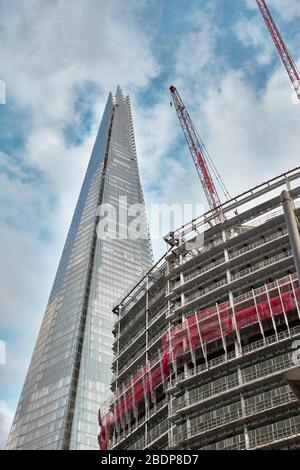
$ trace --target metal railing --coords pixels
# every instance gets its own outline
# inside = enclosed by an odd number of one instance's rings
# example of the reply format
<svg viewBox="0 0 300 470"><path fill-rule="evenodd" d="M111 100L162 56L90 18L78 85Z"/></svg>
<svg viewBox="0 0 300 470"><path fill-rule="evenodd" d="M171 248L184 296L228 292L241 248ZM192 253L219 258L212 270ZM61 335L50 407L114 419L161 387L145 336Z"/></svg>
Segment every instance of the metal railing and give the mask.
<svg viewBox="0 0 300 470"><path fill-rule="evenodd" d="M165 418L165 420L159 423L148 431L147 441L147 445L149 446L159 438L163 436L167 431L168 433L169 426L167 418Z"/></svg>
<svg viewBox="0 0 300 470"><path fill-rule="evenodd" d="M229 259L230 261L237 258L243 254L247 253L257 248L265 245L270 242L281 238L287 235L287 230L283 230L276 233L262 240L260 240L245 247L235 251L229 254ZM187 282L200 276L214 269L219 266L226 264L225 258L223 258L215 262L209 264L203 268L199 270L188 275L184 275L183 282L178 281L173 285L171 290L175 290L176 287L182 286Z"/></svg>
<svg viewBox="0 0 300 470"><path fill-rule="evenodd" d="M151 338L148 342L148 349L156 342L160 339L161 339L168 329L168 326L165 326L165 327L152 337Z"/></svg>
<svg viewBox="0 0 300 470"><path fill-rule="evenodd" d="M298 436L300 439L300 423L290 422L286 426L280 429L275 429L270 426L270 429L265 431L263 434L259 435L255 431L250 432L250 443L249 448L251 449L263 446L269 444L273 444L277 441L284 440L288 438L294 436Z"/></svg>
<svg viewBox="0 0 300 470"><path fill-rule="evenodd" d="M253 266L240 271L236 274L232 274L231 276L231 280L232 282L248 275L259 270L276 263L285 259L292 256L292 254L291 250L286 251L288 252L283 253L271 258L258 263Z"/></svg>
<svg viewBox="0 0 300 470"><path fill-rule="evenodd" d="M185 296L185 302L182 306L181 304L180 307L184 306L194 300L199 299L207 294L212 292L223 286L228 285L227 279L223 279L223 280L217 282L210 286L195 293L188 295Z"/></svg>
<svg viewBox="0 0 300 470"><path fill-rule="evenodd" d="M168 402L167 398L164 398L162 401L157 404L151 409L149 413L149 417L151 417L153 416L165 406L169 403Z"/></svg>
<svg viewBox="0 0 300 470"><path fill-rule="evenodd" d="M242 369L240 379L237 371L234 373L217 381L215 386L213 381L206 385L210 388L200 388L189 391L191 392L186 392L186 396L181 397L173 401L173 410L176 411L201 402L209 398L216 397L219 395L229 391L240 386L248 384L255 381L285 370L293 365L290 357L286 356L277 364L267 365L261 369L253 370L255 366L251 366L243 371Z"/></svg>
<svg viewBox="0 0 300 470"><path fill-rule="evenodd" d="M248 368L241 371L242 375L242 383L246 384L273 374L289 367L293 366L290 355L289 355L284 358L284 355L281 359L277 364L265 365L267 366L254 370L252 369L257 366L251 366Z"/></svg>
<svg viewBox="0 0 300 470"><path fill-rule="evenodd" d="M226 412L216 417L214 416L210 417L211 413L203 415L203 421L193 424L193 420L191 420L189 429L186 425L183 430L180 428L177 433L174 434L172 444L175 445L189 438L195 437L198 435L225 425L230 425L234 422L244 418L248 418L258 413L272 409L278 406L290 403L292 401L297 401L292 391L288 390L281 394L250 405L246 405L245 414L243 414L241 402L239 403L239 407L231 412ZM195 418L195 420L199 420L199 418Z"/></svg>
<svg viewBox="0 0 300 470"><path fill-rule="evenodd" d="M197 249L197 254L195 254L189 258L184 258L179 262L177 262L173 264L174 269L175 269L183 265L191 259L201 254L205 253L209 251L213 248L224 243L224 241L222 237L208 244L203 246L203 247L198 250Z"/></svg>
<svg viewBox="0 0 300 470"><path fill-rule="evenodd" d="M130 444L127 450L143 450L145 447L145 436L142 436L142 437Z"/></svg>
<svg viewBox="0 0 300 470"><path fill-rule="evenodd" d="M203 364L192 368L187 371L179 374L176 379L169 380L168 389L173 388L179 382L205 372L211 369L218 367L223 364L240 356L235 353L235 351L232 351L226 355L223 355L208 361L207 365ZM276 335L270 336L245 346L242 349L242 355L245 355L257 350L279 342L284 340L290 338L290 336L296 336L300 334L300 326L297 326L290 329L290 334L288 330L280 332Z"/></svg>
<svg viewBox="0 0 300 470"><path fill-rule="evenodd" d="M194 300L199 300L207 294L211 293L220 288L226 285L231 285L227 281L227 279L224 279L204 289L196 291L195 293L185 296L184 305L180 302L175 303L172 311L166 316L171 316L178 310L184 307L190 303ZM288 258L292 256L291 250L264 261L244 270L239 272L236 274L231 275L231 282L233 282L252 273L260 270L266 267L281 261ZM253 292L249 292L245 294L244 300L253 297ZM241 295L238 300L241 301L242 299Z"/></svg>
<svg viewBox="0 0 300 470"><path fill-rule="evenodd" d="M148 324L148 328L149 328L154 324L156 320L164 314L167 314L168 309L166 308L163 309L158 311L155 315L150 318L149 317Z"/></svg>
<svg viewBox="0 0 300 470"><path fill-rule="evenodd" d="M145 424L145 416L130 426L127 430L118 436L114 438L113 443L113 447L117 446L118 445L130 436L135 432L142 426Z"/></svg>
<svg viewBox="0 0 300 470"><path fill-rule="evenodd" d="M146 353L146 347L145 345L142 349L138 350L136 354L132 357L128 359L124 365L118 370L118 378L128 369L130 368L135 361L137 361L137 359Z"/></svg>
<svg viewBox="0 0 300 470"><path fill-rule="evenodd" d="M266 213L262 216L258 217L251 221L251 226L256 227L261 225L268 221L273 219L281 215L283 215L283 209L281 205L278 209L272 209ZM294 204L295 208L299 208L300 206L300 202L297 198L297 200L294 200Z"/></svg>
<svg viewBox="0 0 300 470"><path fill-rule="evenodd" d="M206 389L199 388L186 393L187 395L174 400L173 405L174 410L177 411L180 409L187 407L205 400L206 399L211 397L216 396L222 393L238 386L239 382L238 374L236 371L235 373L223 378L223 380L219 382L219 384L214 386L214 382L207 384L210 387Z"/></svg>
<svg viewBox="0 0 300 470"><path fill-rule="evenodd" d="M225 259L223 258L215 262L213 262L209 264L203 268L196 271L188 275L184 275L184 279L182 284L183 286L186 282L196 278L199 276L212 270L216 267L217 267L225 263Z"/></svg>
<svg viewBox="0 0 300 470"><path fill-rule="evenodd" d="M222 415L213 418L207 419L203 422L194 424L191 422L189 430L187 427L183 430L180 430L178 434L175 434L173 439L172 446L182 442L186 439L197 436L197 435L214 429L225 424L229 424L241 418L242 418L242 409L240 408L230 413L225 413Z"/></svg>
<svg viewBox="0 0 300 470"><path fill-rule="evenodd" d="M148 293L149 297L149 301L148 308L151 308L154 303L165 294L165 288L163 287L154 297L150 297L150 296Z"/></svg>
<svg viewBox="0 0 300 470"><path fill-rule="evenodd" d="M146 331L145 327L146 323L142 325L141 325L139 329L135 334L134 337L130 336L130 343L124 350L124 345L126 345L126 340L122 345L122 351L120 355L124 353L126 349L128 349L131 345L134 340ZM146 311L147 310L143 310L132 320L127 324L127 325L122 331L120 338L123 338L125 333L131 329L132 329L132 325L137 322L138 319L144 315L145 315ZM154 322L161 316L168 311L166 310L168 309L162 309L164 310L160 310L153 316L148 320L148 328L151 327Z"/></svg>
<svg viewBox="0 0 300 470"><path fill-rule="evenodd" d="M239 437L239 441L231 443L232 439L226 439L222 441L202 447L201 448L200 450L245 450L246 448L246 444L244 435L238 435L240 436L235 436L236 438Z"/></svg>
<svg viewBox="0 0 300 470"><path fill-rule="evenodd" d="M125 333L131 329L133 324L137 322L140 318L146 314L146 310L144 307L131 321L127 323L127 325L123 328L122 329L119 340L124 337Z"/></svg>
<svg viewBox="0 0 300 470"><path fill-rule="evenodd" d="M270 409L272 409L278 406L291 402L292 400L296 400L295 396L291 390L288 390L283 393L277 396L266 398L264 400L251 404L246 404L245 410L246 412L246 416L250 416L261 412Z"/></svg>
<svg viewBox="0 0 300 470"><path fill-rule="evenodd" d="M287 235L287 231L285 228L284 230L276 232L276 233L262 239L238 250L232 251L234 252L229 253L229 259L231 260L236 258L255 249L275 240L277 240Z"/></svg>
<svg viewBox="0 0 300 470"><path fill-rule="evenodd" d="M141 419L135 422L124 432L118 436L115 436L113 442L113 447L117 446L122 442L127 439L141 427L145 424L146 420L146 416L143 416ZM165 398L154 407L149 413L149 419L153 416L165 406L168 404L168 400Z"/></svg>
<svg viewBox="0 0 300 470"><path fill-rule="evenodd" d="M275 282L269 283L265 288L265 285L255 289L254 292L255 296L257 296L261 294L265 294L266 292L270 293L273 289L278 289L277 282L276 280ZM245 293L241 295L240 295L234 299L234 306L235 306L244 302L247 300L253 299L253 291L249 291ZM280 287L287 285L291 283L291 281L293 282L297 281L297 276L294 272L294 274L286 276L278 280L278 283ZM266 289L267 286L267 291Z"/></svg>

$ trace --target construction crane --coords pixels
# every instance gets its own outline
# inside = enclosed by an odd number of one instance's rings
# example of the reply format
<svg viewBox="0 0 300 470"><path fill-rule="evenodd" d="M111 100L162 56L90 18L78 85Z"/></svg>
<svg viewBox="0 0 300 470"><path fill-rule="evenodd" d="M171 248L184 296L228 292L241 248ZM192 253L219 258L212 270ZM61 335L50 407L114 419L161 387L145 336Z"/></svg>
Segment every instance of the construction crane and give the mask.
<svg viewBox="0 0 300 470"><path fill-rule="evenodd" d="M205 146L201 139L198 135L194 125L190 116L175 86L171 85L170 90L173 103L176 111L185 137L191 154L199 177L202 184L207 201L210 209L216 216L213 220L215 224L224 221L224 217L220 210L221 202L209 169L210 166L223 191L227 198L230 198L229 194L209 155Z"/></svg>
<svg viewBox="0 0 300 470"><path fill-rule="evenodd" d="M300 74L296 64L293 59L284 41L267 5L266 0L255 0L259 8L272 37L276 47L279 53L283 63L286 69L295 91L298 98L300 101Z"/></svg>

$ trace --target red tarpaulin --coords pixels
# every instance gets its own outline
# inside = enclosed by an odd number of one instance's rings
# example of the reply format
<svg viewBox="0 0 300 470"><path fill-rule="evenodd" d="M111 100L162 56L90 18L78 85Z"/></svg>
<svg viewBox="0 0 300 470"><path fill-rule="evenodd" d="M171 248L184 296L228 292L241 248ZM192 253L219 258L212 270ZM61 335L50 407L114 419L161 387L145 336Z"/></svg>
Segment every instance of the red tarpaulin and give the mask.
<svg viewBox="0 0 300 470"><path fill-rule="evenodd" d="M300 288L296 288L294 294L291 283L286 283L285 285L274 287L268 291L261 288L239 303L237 298L233 311L228 302L187 315L184 323L174 326L162 336L163 350L161 354L154 357L149 364L144 366L136 372L126 384L124 390L117 390L115 400L104 423L99 409L98 419L100 428L98 439L100 449L108 449L109 429L115 421L120 421L123 416L130 411L141 401L152 393L169 375L169 366L170 362L187 352L201 347L202 345L230 334L236 330L257 322L262 321L280 314L290 312L300 305Z"/></svg>

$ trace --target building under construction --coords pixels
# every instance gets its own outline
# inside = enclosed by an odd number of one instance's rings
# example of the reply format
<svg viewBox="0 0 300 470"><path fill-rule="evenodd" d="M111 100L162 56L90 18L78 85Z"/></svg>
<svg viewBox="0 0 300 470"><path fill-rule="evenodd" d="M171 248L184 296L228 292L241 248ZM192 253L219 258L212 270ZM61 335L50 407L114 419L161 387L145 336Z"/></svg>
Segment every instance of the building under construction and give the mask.
<svg viewBox="0 0 300 470"><path fill-rule="evenodd" d="M285 374L297 367L294 357L296 340L300 340L300 289L285 222L280 196L282 189L288 189L293 199L296 217L300 216L300 167L260 185L223 204L220 210L224 218L222 223L214 224L216 215L213 210L165 237L170 249L162 260L146 274L115 308L117 319L115 327L113 397L101 410L99 416L100 431L99 444L102 449L233 449L300 448L300 403L284 379Z"/></svg>
<svg viewBox="0 0 300 470"><path fill-rule="evenodd" d="M210 209L206 214L165 237L170 250L124 297L114 309L118 317L114 332L115 336L112 386L113 398L101 407L99 414L100 433L98 437L100 449L156 449L239 450L276 448L281 449L300 448L300 381L299 376L300 346L300 288L295 265L295 246L299 245L297 229L300 215L300 167L264 183L232 199L219 176L207 151L176 88L170 86L172 102L176 111ZM300 74L273 19L265 0L256 0L297 95L300 100ZM281 196L282 190L287 190L286 197L289 201L290 218L285 218ZM216 189L211 171L223 188L227 201L222 204Z"/></svg>

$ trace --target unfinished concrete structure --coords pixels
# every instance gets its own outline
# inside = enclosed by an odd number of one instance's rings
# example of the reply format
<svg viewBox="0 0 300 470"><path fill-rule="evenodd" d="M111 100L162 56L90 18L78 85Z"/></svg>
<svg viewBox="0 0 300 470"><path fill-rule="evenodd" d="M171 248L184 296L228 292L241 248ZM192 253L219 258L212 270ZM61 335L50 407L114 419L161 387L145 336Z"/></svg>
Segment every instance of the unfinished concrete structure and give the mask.
<svg viewBox="0 0 300 470"><path fill-rule="evenodd" d="M297 370L295 342L300 339L300 290L281 204L280 192L287 188L292 196L297 218L300 214L300 168L296 168L240 195L222 205L223 223L217 223L214 210L165 237L170 250L127 294L114 309L116 315L112 391L114 396L101 408L99 444L101 448L124 449L231 449L300 448L300 405L296 396L285 380L286 374Z"/></svg>

